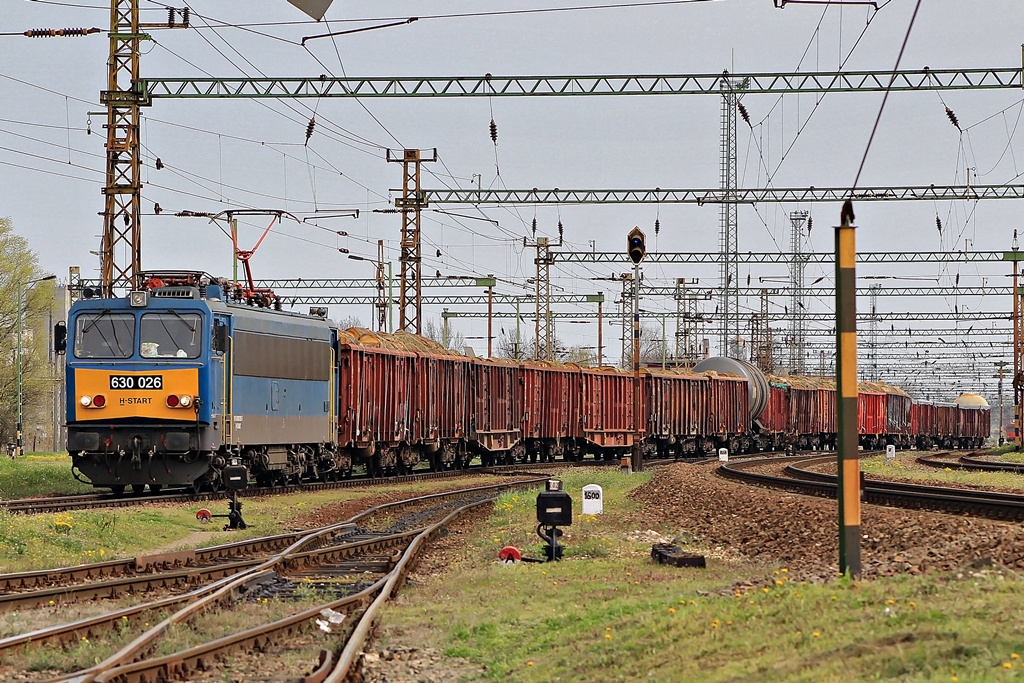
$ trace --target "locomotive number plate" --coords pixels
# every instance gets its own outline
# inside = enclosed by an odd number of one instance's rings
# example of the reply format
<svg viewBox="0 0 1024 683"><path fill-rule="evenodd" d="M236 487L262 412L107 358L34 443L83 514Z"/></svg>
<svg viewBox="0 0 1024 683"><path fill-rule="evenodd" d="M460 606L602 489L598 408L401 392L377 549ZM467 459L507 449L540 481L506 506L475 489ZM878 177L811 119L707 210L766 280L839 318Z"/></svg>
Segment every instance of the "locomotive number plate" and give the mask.
<svg viewBox="0 0 1024 683"><path fill-rule="evenodd" d="M110 375L109 380L109 384L110 390L159 390L163 388L163 379L162 375Z"/></svg>

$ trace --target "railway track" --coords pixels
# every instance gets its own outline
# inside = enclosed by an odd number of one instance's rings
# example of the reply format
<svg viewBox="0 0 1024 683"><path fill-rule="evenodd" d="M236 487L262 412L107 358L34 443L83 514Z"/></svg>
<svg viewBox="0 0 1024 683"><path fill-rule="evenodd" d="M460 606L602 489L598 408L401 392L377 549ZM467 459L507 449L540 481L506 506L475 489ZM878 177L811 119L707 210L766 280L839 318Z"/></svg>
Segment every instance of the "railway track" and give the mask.
<svg viewBox="0 0 1024 683"><path fill-rule="evenodd" d="M937 453L918 457L915 462L930 467L943 469L948 467L966 470L1015 473L1024 474L1024 464L1005 462L996 462L988 458L980 457L976 454L964 455L952 460L943 458L944 455L948 457L949 453Z"/></svg>
<svg viewBox="0 0 1024 683"><path fill-rule="evenodd" d="M0 640L0 652L115 634L117 623L138 623L142 614L173 613L92 667L58 677L53 681L147 681L189 677L189 672L211 666L215 658L233 650L260 649L305 628L327 610L346 613L345 644L338 659L329 654L321 658L322 679L341 680L359 652L376 612L404 576L409 564L429 537L463 513L491 502L502 491L535 486L547 477L535 478L420 497L372 508L346 521L307 532L280 535L201 550L169 562L149 564L150 578L162 583L181 572L180 562L215 562L226 557L229 561L220 565L221 579L212 571L196 579L203 584L190 591L70 623L63 624ZM146 653L176 624L188 623L216 606L220 611L241 600L289 599L297 584L328 586L329 601L163 657L150 658ZM67 571L63 580L74 580L80 576L102 576L133 571L127 563L108 562ZM0 586L33 586L42 580L40 571L18 575L0 576ZM44 590L22 595L39 595L24 605L49 604ZM258 555L242 561L232 559L246 553Z"/></svg>
<svg viewBox="0 0 1024 683"><path fill-rule="evenodd" d="M874 504L915 509L923 509L975 516L1007 521L1024 521L1024 495L998 492L962 489L869 479L861 477L861 496L863 501ZM721 475L731 479L823 497L837 497L837 476L814 471L799 467L835 461L835 454L827 456L806 457L770 458L722 465L716 471ZM789 476L783 477L754 472L755 468L785 463L784 472Z"/></svg>
<svg viewBox="0 0 1024 683"><path fill-rule="evenodd" d="M359 476L338 481L307 483L268 487L249 487L238 492L240 497L256 497L304 492L311 492L383 484L391 484L457 477L472 474L519 474L531 470L541 470L573 466L607 466L615 464L609 461L589 460L583 461L544 463L526 463L514 465L476 466L467 469L415 472L405 475L374 478ZM17 499L0 502L0 507L12 513L25 514L53 513L66 511L137 506L141 504L222 501L226 498L225 492L200 492L182 491L149 495L86 494L55 497Z"/></svg>

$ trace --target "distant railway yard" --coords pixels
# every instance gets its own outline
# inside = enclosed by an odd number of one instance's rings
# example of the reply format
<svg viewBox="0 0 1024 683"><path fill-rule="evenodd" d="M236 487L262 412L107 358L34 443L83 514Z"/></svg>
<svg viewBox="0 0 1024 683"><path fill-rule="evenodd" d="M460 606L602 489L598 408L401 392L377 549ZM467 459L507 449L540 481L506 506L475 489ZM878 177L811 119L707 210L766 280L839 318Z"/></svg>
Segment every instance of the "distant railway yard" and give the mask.
<svg viewBox="0 0 1024 683"><path fill-rule="evenodd" d="M731 461L654 461L644 473L625 474L615 462L604 466L534 465L438 474L415 471L404 477L248 492L243 498L249 528L227 530L195 519L201 506L221 513L225 494L208 501L189 493L118 497L122 507L35 511L15 504L57 491L42 470L66 467L66 456L6 462L1 475L8 510L4 512L0 615L0 676L5 680L294 680L582 680L598 666L611 666L610 680L756 677L760 680L861 679L877 667L908 680L985 680L1024 675L1021 628L1016 613L1024 567L1024 530L1017 515L922 501L926 495L999 493L1010 510L1024 499L1020 454L905 451L894 457L864 453L863 581L837 576L836 505L827 490L792 490L835 474L834 453L762 454ZM534 499L550 477L559 479L573 499L573 523L563 529L564 561L507 565L497 555L507 545L538 558ZM651 548L665 542L706 558L706 570L653 563ZM590 482L603 486L603 512L582 514L580 488ZM890 498L871 504L878 487L915 484L917 502ZM728 658L735 647L771 633L774 644L741 661ZM736 479L737 472L757 475L760 480ZM842 652L860 652L854 664Z"/></svg>

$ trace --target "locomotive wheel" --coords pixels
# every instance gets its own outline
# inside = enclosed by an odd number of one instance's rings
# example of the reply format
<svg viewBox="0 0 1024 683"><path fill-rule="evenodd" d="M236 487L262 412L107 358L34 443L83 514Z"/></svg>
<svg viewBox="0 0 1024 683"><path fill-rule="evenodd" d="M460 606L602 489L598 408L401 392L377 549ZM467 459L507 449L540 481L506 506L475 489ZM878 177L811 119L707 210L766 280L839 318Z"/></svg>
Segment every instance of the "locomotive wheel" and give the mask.
<svg viewBox="0 0 1024 683"><path fill-rule="evenodd" d="M202 486L199 480L194 480L188 487L189 491L193 494L199 494Z"/></svg>
<svg viewBox="0 0 1024 683"><path fill-rule="evenodd" d="M140 495L144 493L146 484L132 484L131 487L134 494Z"/></svg>
<svg viewBox="0 0 1024 683"><path fill-rule="evenodd" d="M116 497L121 497L124 493L125 489L125 485L113 485L110 487L112 494Z"/></svg>

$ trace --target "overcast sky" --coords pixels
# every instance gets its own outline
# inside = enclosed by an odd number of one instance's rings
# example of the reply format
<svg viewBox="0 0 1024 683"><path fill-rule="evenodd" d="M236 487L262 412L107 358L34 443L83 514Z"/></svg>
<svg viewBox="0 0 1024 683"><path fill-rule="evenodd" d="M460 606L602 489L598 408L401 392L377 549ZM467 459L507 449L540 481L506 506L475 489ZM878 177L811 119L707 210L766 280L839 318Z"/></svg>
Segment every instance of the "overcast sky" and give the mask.
<svg viewBox="0 0 1024 683"><path fill-rule="evenodd" d="M397 273L399 217L371 212L391 205L402 167L385 162L386 148L437 148L441 162L425 165L424 187L473 186L516 188L711 188L719 186L721 98L705 95L644 97L309 100L159 100L144 112L144 211L160 203L163 215L143 217L143 268L192 268L229 276L232 244L223 233L203 220L174 218L173 212L258 206L306 214L316 209L360 208L360 218L322 223L331 230L286 223L268 236L251 262L257 278L373 276L372 265L346 259L337 248L373 257L377 239L385 239ZM450 15L571 6L542 0L397 2L337 1L318 26L284 0L255 2L191 1L194 30L153 31L142 59L143 76L316 76L532 75L796 71L891 70L916 5L912 0L880 1L881 8L791 3L779 10L768 0L664 3L652 6L454 17ZM0 210L39 254L42 267L65 278L69 265L82 265L83 277L96 277L101 221L104 137L97 93L105 86L109 6L99 0L64 2L0 0L0 33L33 28L100 27L104 33L75 39L0 37ZM555 236L561 219L568 250L619 251L634 224L647 230L650 250L712 252L718 249L718 206L549 206L486 209L499 224L424 213L424 273L495 275L516 284L533 275L533 251L521 247L535 216L539 234ZM1020 90L904 93L891 95L861 179L861 185L1017 184L1024 169ZM739 187L774 187L850 186L882 98L872 94L745 96L752 127L739 122ZM1020 224L1018 203L1002 200L976 203L859 203L856 207L860 251L1004 250ZM920 9L900 67L969 68L1020 66L1024 4L1018 0L928 0ZM740 251L789 251L789 211L809 209L815 221L811 249L831 251L838 204L742 206L739 211ZM940 284L1007 284L1004 267L862 267L859 274L932 278ZM617 293L616 284L590 281L625 267L558 266L554 283L564 291ZM1009 310L1007 297L956 301L880 301L885 310ZM718 268L647 265L648 284L668 284L682 276L715 286ZM416 23L299 44L303 36L378 24L418 16ZM595 325L561 325L557 336L568 345L595 345ZM785 277L785 266L740 266L740 280ZM252 247L266 223L257 218L242 227L239 246ZM618 329L605 329L606 358L618 358ZM166 20L159 4L143 0L143 21ZM806 280L832 279L831 267L810 266ZM484 334L483 324L460 321L457 328L470 337ZM644 310L675 311L674 301L649 300ZM370 310L332 310L333 316L356 315L370 325ZM317 128L304 147L307 123L315 108ZM524 288L503 281L497 291L524 293ZM499 127L496 147L487 132L492 117ZM955 112L963 134L948 121L946 106ZM829 311L829 300L811 302L812 310Z"/></svg>

